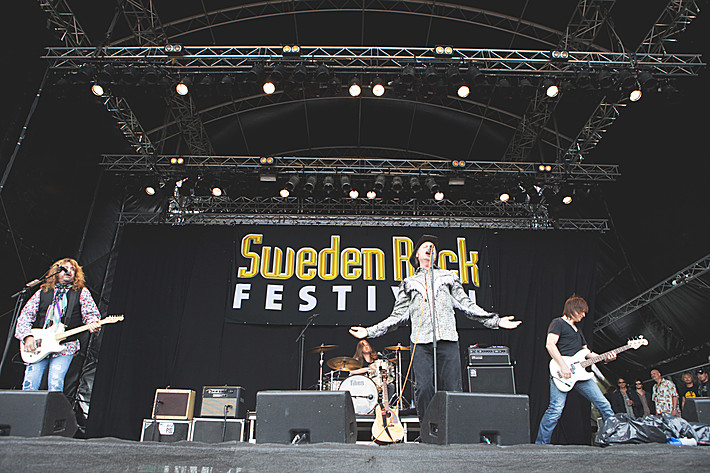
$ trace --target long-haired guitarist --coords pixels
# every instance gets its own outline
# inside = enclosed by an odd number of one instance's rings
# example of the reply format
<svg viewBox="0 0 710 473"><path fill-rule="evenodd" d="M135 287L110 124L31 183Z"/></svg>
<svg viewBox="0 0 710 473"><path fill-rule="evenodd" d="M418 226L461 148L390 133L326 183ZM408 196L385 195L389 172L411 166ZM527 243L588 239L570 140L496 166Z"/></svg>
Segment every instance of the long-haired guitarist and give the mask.
<svg viewBox="0 0 710 473"><path fill-rule="evenodd" d="M21 350L28 352L33 352L38 349L35 338L31 333L32 329L47 329L61 323L70 329L87 323L90 332L97 332L100 328L100 313L89 291L84 284L84 271L73 258L65 258L57 261L50 267L47 274L52 275L42 284L40 289L29 299L18 317L15 337L20 340ZM38 390L45 371L49 366L48 383L48 391L63 391L65 377L73 357L80 349L79 340L70 338L64 345L65 350L26 366L22 390Z"/></svg>
<svg viewBox="0 0 710 473"><path fill-rule="evenodd" d="M541 444L549 444L554 430L565 406L567 391L560 390L555 383L555 375L562 380L573 378L573 373L570 366L563 357L571 357L583 350L587 350L587 343L580 329L576 324L582 321L588 311L588 305L582 297L574 295L565 302L563 316L553 319L548 328L546 347L550 355L557 365L559 372L552 375L550 382L550 403L540 423L536 443ZM614 415L611 405L601 392L599 388L592 378L574 381L574 389L590 401L598 410L604 420ZM597 353L589 352L583 358L590 358L597 357ZM605 361L610 361L616 358L616 354L610 354Z"/></svg>

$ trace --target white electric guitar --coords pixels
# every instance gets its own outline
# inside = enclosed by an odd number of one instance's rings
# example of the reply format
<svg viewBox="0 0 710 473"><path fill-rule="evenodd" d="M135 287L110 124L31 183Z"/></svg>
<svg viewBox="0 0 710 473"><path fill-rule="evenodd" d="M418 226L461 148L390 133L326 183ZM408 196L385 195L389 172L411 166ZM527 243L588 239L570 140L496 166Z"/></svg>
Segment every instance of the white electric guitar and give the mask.
<svg viewBox="0 0 710 473"><path fill-rule="evenodd" d="M572 373L571 378L566 378L562 377L561 369L555 359L551 360L549 365L550 373L558 389L563 392L569 392L577 381L586 380L593 378L593 372L585 370L587 367L604 360L610 355L617 354L632 348L637 349L642 346L647 345L649 341L640 336L635 339L628 341L626 345L620 347L586 360L585 356L591 352L587 349L582 349L572 356L562 356L563 360L567 363Z"/></svg>
<svg viewBox="0 0 710 473"><path fill-rule="evenodd" d="M85 325L65 331L65 324L56 324L46 329L32 329L30 334L34 337L36 347L34 351L29 352L21 349L21 359L27 364L31 364L40 361L50 355L56 353L62 352L65 348L60 342L69 337L87 330L89 326ZM123 314L122 315L109 316L99 321L99 325L121 322L124 318Z"/></svg>

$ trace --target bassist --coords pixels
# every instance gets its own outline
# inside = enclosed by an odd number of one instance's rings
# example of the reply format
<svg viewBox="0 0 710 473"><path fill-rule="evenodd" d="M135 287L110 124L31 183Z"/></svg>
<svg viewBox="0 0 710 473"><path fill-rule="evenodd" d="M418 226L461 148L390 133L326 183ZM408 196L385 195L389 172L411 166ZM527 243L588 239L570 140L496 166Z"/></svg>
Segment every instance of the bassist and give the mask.
<svg viewBox="0 0 710 473"><path fill-rule="evenodd" d="M89 325L88 330L96 333L100 328L100 313L89 291L84 284L84 271L74 259L65 258L53 263L47 274L52 275L42 284L40 289L30 298L18 317L15 337L20 340L21 350L31 352L36 350L36 342L31 333L32 328L48 328L62 322L69 328L75 328L83 323ZM26 366L22 390L38 390L44 373L49 366L48 391L63 391L65 378L74 354L78 352L80 347L78 339L66 342L64 350L40 361Z"/></svg>
<svg viewBox="0 0 710 473"><path fill-rule="evenodd" d="M581 350L587 349L587 343L580 329L577 325L585 316L588 310L588 306L585 300L577 295L573 295L565 303L562 317L553 319L549 326L546 341L546 347L550 355L560 368L560 377L569 379L573 376L570 367L562 357L574 355ZM566 400L567 392L560 391L551 377L550 382L550 403L540 423L536 444L549 444L553 432L562 413ZM594 404L604 420L615 415L608 401L603 395L593 379L577 381L574 385L574 389ZM605 361L611 361L616 358L616 354L610 354ZM592 358L598 356L591 351L585 358Z"/></svg>

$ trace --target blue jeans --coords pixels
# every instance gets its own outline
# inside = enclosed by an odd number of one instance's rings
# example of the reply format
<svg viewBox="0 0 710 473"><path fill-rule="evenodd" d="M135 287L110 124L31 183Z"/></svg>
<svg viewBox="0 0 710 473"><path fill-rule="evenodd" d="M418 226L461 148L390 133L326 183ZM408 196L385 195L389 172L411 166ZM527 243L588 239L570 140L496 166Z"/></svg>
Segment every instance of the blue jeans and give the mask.
<svg viewBox="0 0 710 473"><path fill-rule="evenodd" d="M48 391L63 391L65 377L74 355L62 355L64 356L48 357L35 363L26 366L22 390L39 390L43 375L49 365L48 384Z"/></svg>
<svg viewBox="0 0 710 473"><path fill-rule="evenodd" d="M562 413L566 401L567 393L559 390L550 378L550 403L540 423L538 433L535 444L549 444L553 432ZM573 389L575 389L595 406L604 420L614 415L614 413L608 400L604 397L599 388L593 380L590 379L576 382Z"/></svg>

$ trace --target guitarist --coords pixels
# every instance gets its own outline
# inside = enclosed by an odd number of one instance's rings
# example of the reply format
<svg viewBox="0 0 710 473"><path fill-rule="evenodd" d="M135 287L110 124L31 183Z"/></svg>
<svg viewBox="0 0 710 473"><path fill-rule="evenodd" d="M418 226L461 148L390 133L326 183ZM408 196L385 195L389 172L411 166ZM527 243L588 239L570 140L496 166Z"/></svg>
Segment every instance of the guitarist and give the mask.
<svg viewBox="0 0 710 473"><path fill-rule="evenodd" d="M65 323L67 330L88 323L90 332L94 333L100 331L100 313L89 291L84 284L84 271L74 259L64 258L54 263L47 273L51 275L28 301L18 317L15 337L20 340L21 350L31 352L37 348L34 337L30 333L32 328L46 329L58 323ZM62 351L44 359L26 366L22 390L38 390L45 371L49 366L48 391L63 391L64 379L74 355L80 348L79 340L71 336L63 346L67 347Z"/></svg>
<svg viewBox="0 0 710 473"><path fill-rule="evenodd" d="M572 372L562 356L572 356L583 349L587 349L587 343L580 329L576 324L582 321L588 310L588 305L582 297L574 295L565 302L562 317L553 319L548 328L546 347L550 355L559 366L562 378L572 378ZM551 377L550 382L550 403L540 423L535 444L549 444L554 430L565 406L567 393L559 390ZM604 396L592 378L587 380L578 380L573 387L596 407L604 420L614 415L613 411L609 402ZM607 362L615 359L617 355L613 354L606 359ZM585 358L599 356L591 351Z"/></svg>

